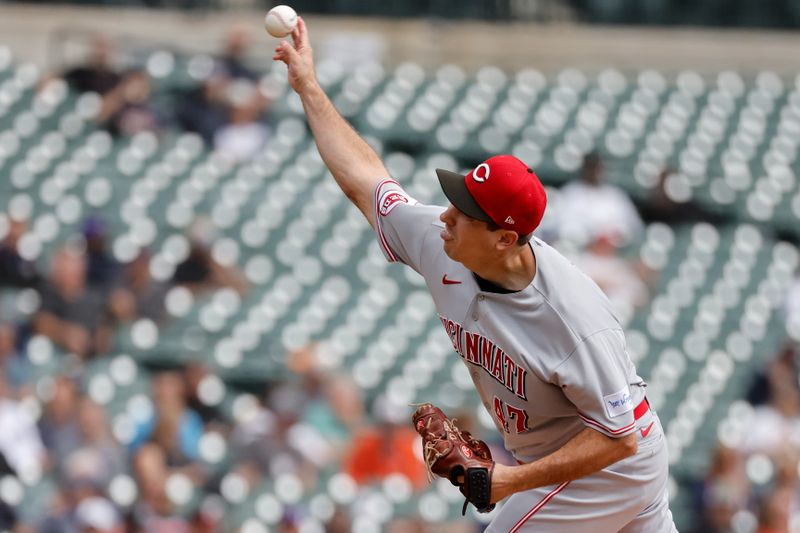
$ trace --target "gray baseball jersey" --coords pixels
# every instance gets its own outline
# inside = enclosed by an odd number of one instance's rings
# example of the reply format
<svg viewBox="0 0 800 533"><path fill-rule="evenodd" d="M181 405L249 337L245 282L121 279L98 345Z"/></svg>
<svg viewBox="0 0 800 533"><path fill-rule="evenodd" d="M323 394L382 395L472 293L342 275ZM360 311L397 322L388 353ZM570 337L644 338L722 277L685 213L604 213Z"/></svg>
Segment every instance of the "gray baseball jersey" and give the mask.
<svg viewBox="0 0 800 533"><path fill-rule="evenodd" d="M383 252L389 261L398 261L408 265L424 277L441 321L456 351L467 366L484 405L491 414L508 450L521 462L530 462L556 451L587 426L611 437L625 436L637 430L634 409L645 398L645 382L638 376L626 349L624 333L603 293L593 282L553 248L534 237L530 244L536 259L537 272L529 286L516 293L483 292L471 271L445 254L440 234L444 225L439 219L443 207L421 205L408 195L396 181L386 179L380 182L374 191L375 229ZM548 502L562 487L550 487L554 494L542 493Z"/></svg>
<svg viewBox="0 0 800 533"><path fill-rule="evenodd" d="M377 189L378 208L376 216L379 239L388 260L404 262L423 276L433 297L439 317L457 352L468 367L484 405L491 412L508 448L518 460L528 461L544 456L560 448L587 425L614 438L634 432L633 408L644 398L644 384L627 354L621 326L615 318L604 295L593 282L550 246L535 238L530 242L537 261L537 272L531 284L522 291L506 294L482 292L471 272L444 254L440 234L443 224L439 219L442 207L417 205L396 182L386 180Z"/></svg>

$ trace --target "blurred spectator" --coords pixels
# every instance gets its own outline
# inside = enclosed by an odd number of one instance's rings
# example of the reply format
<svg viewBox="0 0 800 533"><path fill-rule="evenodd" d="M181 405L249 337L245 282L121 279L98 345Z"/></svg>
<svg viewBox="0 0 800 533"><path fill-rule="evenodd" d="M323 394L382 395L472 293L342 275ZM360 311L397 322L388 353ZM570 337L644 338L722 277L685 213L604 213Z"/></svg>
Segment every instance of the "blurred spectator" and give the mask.
<svg viewBox="0 0 800 533"><path fill-rule="evenodd" d="M18 400L11 395L11 391L3 376L0 374L0 478L5 473L19 473L34 469L41 469L46 458L46 452L36 426L35 421L28 410L24 409Z"/></svg>
<svg viewBox="0 0 800 533"><path fill-rule="evenodd" d="M168 476L167 463L167 453L156 443L147 443L140 448L134 457L133 468L135 477L138 483L139 495L132 511L132 515L134 527L132 531L139 533L189 533L189 524L187 520L175 514L173 505L166 493L166 481Z"/></svg>
<svg viewBox="0 0 800 533"><path fill-rule="evenodd" d="M9 225L5 235L0 242L0 286L27 287L35 285L40 279L34 262L21 258L18 249L19 238L27 231L27 222L8 218Z"/></svg>
<svg viewBox="0 0 800 533"><path fill-rule="evenodd" d="M252 37L249 26L243 25L236 25L231 28L226 37L225 45L222 53L218 59L218 66L227 77L231 79L235 79L239 78L254 81L258 79L258 74L245 64L245 56L251 45Z"/></svg>
<svg viewBox="0 0 800 533"><path fill-rule="evenodd" d="M374 426L361 428L353 437L353 443L343 462L342 468L359 484L378 483L388 476L394 474L402 474L415 489L422 489L427 483L427 475L424 464L421 459L421 450L419 437L413 427L408 422L408 414L384 401L377 401L375 410L379 423Z"/></svg>
<svg viewBox="0 0 800 533"><path fill-rule="evenodd" d="M87 64L69 69L63 75L63 79L75 90L82 92L92 91L104 95L116 87L120 80L120 74L112 67L111 62L113 51L113 44L109 37L98 33L92 37L90 43L91 48Z"/></svg>
<svg viewBox="0 0 800 533"><path fill-rule="evenodd" d="M616 314L623 324L627 324L632 317L635 310L648 302L649 294L645 278L646 271L644 266L621 257L613 239L605 236L599 236L583 251L570 257L576 266L593 280L608 297Z"/></svg>
<svg viewBox="0 0 800 533"><path fill-rule="evenodd" d="M315 432L306 432L307 424L298 424L305 399L305 392L295 384L279 383L272 385L264 398L264 402L249 408L246 413L237 417L237 423L232 434L232 455L238 458L240 463L246 463L244 471L248 472L254 468L268 475L275 476L284 473L293 473L308 485L315 483L318 464L314 461L324 461L323 456L308 458L309 449L320 450L320 442ZM325 452L325 444L323 444L320 454Z"/></svg>
<svg viewBox="0 0 800 533"><path fill-rule="evenodd" d="M104 498L103 493L103 488L83 479L74 480L68 477L60 479L59 491L52 498L48 512L41 520L37 528L37 533L82 533L86 531L87 524L106 525L108 521L102 521L97 512L93 511L91 503L88 507L82 507L82 503Z"/></svg>
<svg viewBox="0 0 800 533"><path fill-rule="evenodd" d="M0 479L5 480L6 476L16 476L24 472L41 471L46 459L46 451L42 443L34 420L29 411L22 406L5 380L4 374L0 371ZM22 531L21 526L17 523L18 517L15 507L0 497L0 530Z"/></svg>
<svg viewBox="0 0 800 533"><path fill-rule="evenodd" d="M228 88L228 100L230 108L228 123L217 131L214 136L214 148L220 152L230 157L236 161L246 161L252 159L265 145L269 136L269 128L260 120L266 104L263 97L254 84L244 81L234 81Z"/></svg>
<svg viewBox="0 0 800 533"><path fill-rule="evenodd" d="M746 453L753 453L760 452L768 454L775 454L787 447L800 448L800 394L795 386L789 382L797 380L797 375L771 383L770 389L770 400L769 404L757 407L755 416L751 425L748 429L748 438L744 441L742 450Z"/></svg>
<svg viewBox="0 0 800 533"><path fill-rule="evenodd" d="M286 448L285 435L281 435L281 430L292 425L296 419L296 413L283 417L276 414L262 401L247 412L246 416L237 417L236 424L231 437L231 441L235 455L241 459L255 462L264 472L269 470L270 460L284 452Z"/></svg>
<svg viewBox="0 0 800 533"><path fill-rule="evenodd" d="M104 96L98 120L113 136L130 136L143 131L158 131L163 123L151 101L152 86L150 76L143 70L135 69L125 73L116 87Z"/></svg>
<svg viewBox="0 0 800 533"><path fill-rule="evenodd" d="M293 374L300 377L300 387L283 384L273 391L271 403L279 415L277 419L283 418L280 414L292 410L297 416L287 434L287 443L318 467L342 463L341 469L361 484L375 483L392 474L403 474L415 488L422 487L427 480L423 464L415 451L419 438L408 423L404 409L391 409L383 402L378 409L380 422L374 425L368 420L361 389L347 376L331 372L319 364L325 357L325 345L313 343L286 355L286 364Z"/></svg>
<svg viewBox="0 0 800 533"><path fill-rule="evenodd" d="M325 369L319 362L325 358L325 345L321 343L313 343L289 353L286 357L286 365L300 380L302 403L297 405L298 425L307 436L298 449L310 460L321 466L340 460L350 443L353 434L367 425L365 406L360 388L347 376Z"/></svg>
<svg viewBox="0 0 800 533"><path fill-rule="evenodd" d="M187 258L176 267L172 280L176 284L185 286L193 292L198 293L221 287L230 287L242 295L246 289L246 284L240 273L235 268L222 265L211 256L210 246L216 236L216 230L209 218L198 218L192 225L189 232L190 246L190 251Z"/></svg>
<svg viewBox="0 0 800 533"><path fill-rule="evenodd" d="M751 401L764 404L756 406L756 415L748 431L748 438L744 440L741 451L745 453L761 452L774 455L788 449L800 449L800 384L798 384L798 370L797 347L791 343L785 343L774 358L767 364L766 371L755 378L748 396Z"/></svg>
<svg viewBox="0 0 800 533"><path fill-rule="evenodd" d="M287 354L287 365L296 375L300 376L305 399L300 418L318 431L323 439L335 447L339 447L348 441L352 433L364 425L366 421L366 414L361 389L347 376L324 369L319 363L325 356L325 344L313 343Z"/></svg>
<svg viewBox="0 0 800 533"><path fill-rule="evenodd" d="M110 434L110 428L104 410L88 398L81 399L76 384L69 378L62 376L56 378L53 396L47 403L39 425L60 489L52 501L49 513L40 524L39 531L46 533L72 533L85 530L88 523L99 527L100 522L92 522L89 517L97 513L79 510L83 501L102 496L114 476L127 470L123 451ZM82 511L90 514L81 516Z"/></svg>
<svg viewBox="0 0 800 533"><path fill-rule="evenodd" d="M77 492L82 496L102 494L105 490L108 482L112 479L110 475L111 471L108 465L104 463L104 459L96 450L89 448L79 448L67 456L63 463L59 464L56 474L66 490L73 493L69 495L70 501L80 499L74 497Z"/></svg>
<svg viewBox="0 0 800 533"><path fill-rule="evenodd" d="M416 448L420 447L418 434L404 420L403 423L386 419L377 425L363 428L354 435L352 445L343 462L343 470L347 473L359 484L378 483L391 474L402 474L416 490L423 488L427 483L426 471Z"/></svg>
<svg viewBox="0 0 800 533"><path fill-rule="evenodd" d="M759 371L755 376L747 396L747 400L754 405L760 405L768 403L774 399L774 394L783 386L797 388L800 392L800 384L791 377L800 375L800 356L797 344L790 342L785 342L780 348L774 357L767 364L765 369Z"/></svg>
<svg viewBox="0 0 800 533"><path fill-rule="evenodd" d="M178 93L175 103L176 120L180 126L186 130L200 134L207 146L212 146L217 132L227 123L229 113L226 98L226 90L230 81L221 69L217 68L204 80L200 86Z"/></svg>
<svg viewBox="0 0 800 533"><path fill-rule="evenodd" d="M99 487L106 487L115 476L125 472L126 458L123 449L110 432L110 426L104 408L87 397L80 400L78 411L78 430L77 441L78 447L70 453L65 462L69 478L84 480L92 483Z"/></svg>
<svg viewBox="0 0 800 533"><path fill-rule="evenodd" d="M718 445L711 460L711 465L701 488L700 501L702 512L692 531L698 533L726 533L731 530L731 522L736 512L749 508L751 501L751 487L745 471L743 458L736 450L722 445Z"/></svg>
<svg viewBox="0 0 800 533"><path fill-rule="evenodd" d="M134 452L148 441L155 443L164 451L166 464L170 467L186 466L199 457L199 440L203 433L203 424L199 415L188 407L186 402L187 394L185 382L180 374L174 371L164 371L154 377L152 386L154 407L153 415L139 424L129 447Z"/></svg>
<svg viewBox="0 0 800 533"><path fill-rule="evenodd" d="M95 92L101 95L105 95L117 86L121 77L112 64L112 59L114 50L113 43L107 35L101 34L95 34L90 37L89 44L89 52L85 63L71 68L59 75L74 90L80 92ZM47 82L59 76L51 76L42 82L41 87L45 86Z"/></svg>
<svg viewBox="0 0 800 533"><path fill-rule="evenodd" d="M627 194L619 188L603 181L603 166L598 154L588 154L585 159L580 180L569 183L562 188L559 195L558 224L560 238L581 244L586 244L600 237L610 237L616 245L625 245L642 233L643 225L639 215Z"/></svg>
<svg viewBox="0 0 800 533"><path fill-rule="evenodd" d="M25 385L30 377L31 365L25 354L17 350L17 329L10 324L0 322L0 375L5 376L8 385L14 391Z"/></svg>
<svg viewBox="0 0 800 533"><path fill-rule="evenodd" d="M313 450L309 441L303 449L309 459L318 461L320 466L340 459L354 433L366 425L365 412L361 391L348 376L330 374L308 373L304 380L304 390L306 402L301 415L301 423L305 424L306 429L313 438L314 443Z"/></svg>
<svg viewBox="0 0 800 533"><path fill-rule="evenodd" d="M118 282L121 268L119 264L109 252L107 245L108 231L104 220L97 216L92 216L83 221L82 234L86 244L87 272L87 282L89 286L95 287L105 290Z"/></svg>
<svg viewBox="0 0 800 533"><path fill-rule="evenodd" d="M259 75L245 64L244 57L251 44L251 36L249 27L236 25L227 35L223 51L216 60L212 71L199 86L179 93L175 101L176 119L182 128L199 134L208 146L215 146L239 160L248 159L254 151L266 142L266 128L258 123L265 106L264 102L253 98L246 92L243 100L241 87L247 88L254 87ZM236 151L246 149L244 157ZM231 99L232 93L236 98Z"/></svg>
<svg viewBox="0 0 800 533"><path fill-rule="evenodd" d="M109 341L110 332L107 322L108 307L105 295L98 289L87 286L87 259L85 255L67 246L58 251L52 259L49 280L41 289L41 306L33 321L33 327L35 332L46 336L59 346L79 356L85 356L105 351Z"/></svg>
<svg viewBox="0 0 800 533"><path fill-rule="evenodd" d="M659 221L670 225L704 221L712 223L721 221L724 217L702 208L693 198L685 201L678 201L675 196L670 190L669 183L675 173L670 169L665 169L659 174L657 186L653 188L651 194L642 204L640 210L642 217L648 222Z"/></svg>
<svg viewBox="0 0 800 533"><path fill-rule="evenodd" d="M150 263L151 255L148 251L144 250L122 270L122 284L113 291L110 300L110 309L115 319L120 322L127 322L140 318L147 318L157 323L161 322L165 317L164 299L168 289L168 284L153 279L150 272Z"/></svg>
<svg viewBox="0 0 800 533"><path fill-rule="evenodd" d="M64 376L56 376L54 380L52 394L45 404L43 413L38 423L39 430L43 441L48 451L50 464L54 467L61 468L69 455L81 446L81 431L78 419L78 409L80 394L78 386L71 378Z"/></svg>

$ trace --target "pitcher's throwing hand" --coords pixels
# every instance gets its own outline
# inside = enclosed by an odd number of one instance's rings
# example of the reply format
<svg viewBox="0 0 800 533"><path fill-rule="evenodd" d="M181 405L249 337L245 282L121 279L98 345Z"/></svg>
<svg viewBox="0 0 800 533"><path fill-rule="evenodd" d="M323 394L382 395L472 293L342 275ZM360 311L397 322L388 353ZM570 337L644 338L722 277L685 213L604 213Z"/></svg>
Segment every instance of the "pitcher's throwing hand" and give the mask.
<svg viewBox="0 0 800 533"><path fill-rule="evenodd" d="M275 49L274 60L284 61L288 68L288 79L291 86L296 92L301 93L307 83L316 81L311 47L309 42L307 28L302 17L298 16L297 26L291 34L294 45L285 40L281 41Z"/></svg>

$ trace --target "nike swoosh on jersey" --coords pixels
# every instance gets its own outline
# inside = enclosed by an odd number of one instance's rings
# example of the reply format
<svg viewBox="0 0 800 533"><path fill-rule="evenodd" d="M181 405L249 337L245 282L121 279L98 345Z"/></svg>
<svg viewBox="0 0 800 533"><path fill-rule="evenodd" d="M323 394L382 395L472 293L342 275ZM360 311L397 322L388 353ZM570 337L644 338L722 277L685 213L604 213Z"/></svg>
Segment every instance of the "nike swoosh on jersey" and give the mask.
<svg viewBox="0 0 800 533"><path fill-rule="evenodd" d="M442 283L446 285L455 284L460 284L463 282L456 280L448 279L446 274L444 274L442 279Z"/></svg>
<svg viewBox="0 0 800 533"><path fill-rule="evenodd" d="M655 422L651 422L647 427L648 428L644 428L640 429L641 434L643 438L646 438L649 433L651 430L654 423Z"/></svg>

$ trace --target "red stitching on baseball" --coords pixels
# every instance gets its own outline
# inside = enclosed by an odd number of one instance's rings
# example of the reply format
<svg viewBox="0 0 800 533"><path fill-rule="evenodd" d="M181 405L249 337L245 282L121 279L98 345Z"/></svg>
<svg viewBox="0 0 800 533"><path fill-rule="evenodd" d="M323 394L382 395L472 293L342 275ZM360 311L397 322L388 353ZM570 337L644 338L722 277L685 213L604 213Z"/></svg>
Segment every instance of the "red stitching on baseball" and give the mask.
<svg viewBox="0 0 800 533"><path fill-rule="evenodd" d="M283 18L280 14L280 13L276 11L271 13L274 16L283 24L285 28L289 28L289 25ZM291 32L291 29L288 31Z"/></svg>

